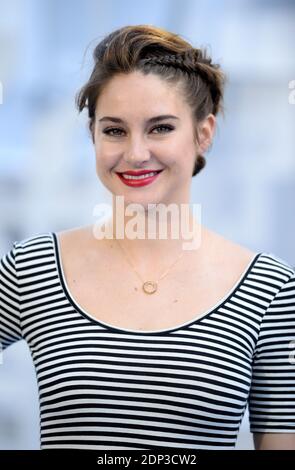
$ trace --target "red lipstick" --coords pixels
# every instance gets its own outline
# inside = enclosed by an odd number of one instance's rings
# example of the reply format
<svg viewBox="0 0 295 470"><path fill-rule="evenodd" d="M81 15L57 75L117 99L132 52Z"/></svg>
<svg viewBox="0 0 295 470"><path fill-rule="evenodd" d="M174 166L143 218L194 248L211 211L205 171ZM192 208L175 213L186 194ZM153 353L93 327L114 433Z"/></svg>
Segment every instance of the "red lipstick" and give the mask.
<svg viewBox="0 0 295 470"><path fill-rule="evenodd" d="M117 173L121 181L128 186L133 187L140 187L145 186L152 183L153 182L158 178L160 172L164 171L162 170L128 170L126 171L121 173Z"/></svg>

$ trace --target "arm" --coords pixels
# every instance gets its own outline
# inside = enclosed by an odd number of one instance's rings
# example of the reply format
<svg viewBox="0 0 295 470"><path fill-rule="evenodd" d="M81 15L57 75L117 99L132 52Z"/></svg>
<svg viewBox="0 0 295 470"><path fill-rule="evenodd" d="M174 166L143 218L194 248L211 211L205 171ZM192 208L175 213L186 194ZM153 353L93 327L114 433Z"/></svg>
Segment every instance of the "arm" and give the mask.
<svg viewBox="0 0 295 470"><path fill-rule="evenodd" d="M286 266L289 270L287 281L282 285L269 305L262 320L252 364L252 380L249 397L249 414L250 430L253 434L255 450L295 450L295 363L293 355L294 351L295 327L295 270ZM285 268L283 264L278 264L277 270L272 273L274 281L278 273L285 276Z"/></svg>
<svg viewBox="0 0 295 470"><path fill-rule="evenodd" d="M253 438L255 450L295 450L295 433L254 433Z"/></svg>
<svg viewBox="0 0 295 470"><path fill-rule="evenodd" d="M8 346L21 339L22 339L22 332L20 318L20 309L19 292L17 266L16 259L17 250L16 241L10 251L3 255L0 261L0 355L2 350L5 350Z"/></svg>

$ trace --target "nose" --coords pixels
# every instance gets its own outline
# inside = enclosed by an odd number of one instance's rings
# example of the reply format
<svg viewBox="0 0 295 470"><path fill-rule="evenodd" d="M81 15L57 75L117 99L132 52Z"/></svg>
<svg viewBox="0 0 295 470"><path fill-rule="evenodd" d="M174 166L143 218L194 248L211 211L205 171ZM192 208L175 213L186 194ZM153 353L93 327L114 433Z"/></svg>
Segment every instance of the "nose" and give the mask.
<svg viewBox="0 0 295 470"><path fill-rule="evenodd" d="M140 139L135 139L130 140L130 142L124 153L124 160L131 166L137 166L139 167L146 162L150 160L150 152L146 147L146 146L143 141L139 138Z"/></svg>

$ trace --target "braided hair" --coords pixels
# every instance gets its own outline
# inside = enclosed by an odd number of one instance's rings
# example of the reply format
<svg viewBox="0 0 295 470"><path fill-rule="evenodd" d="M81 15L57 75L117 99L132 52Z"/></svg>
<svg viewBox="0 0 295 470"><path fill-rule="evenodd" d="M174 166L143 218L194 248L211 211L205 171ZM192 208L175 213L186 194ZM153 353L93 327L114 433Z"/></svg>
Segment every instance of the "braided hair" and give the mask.
<svg viewBox="0 0 295 470"><path fill-rule="evenodd" d="M191 109L196 124L195 129L196 135L198 139L198 124L202 121L211 113L215 115L224 112L223 103L223 95L226 76L220 69L219 64L213 63L207 52L206 48L195 48L188 42L176 34L151 25L139 25L135 26L126 26L113 31L97 44L93 52L94 67L88 81L79 91L76 96L76 104L80 113L86 106L88 108L89 128L94 143L93 124L94 126L96 102L106 83L118 73L128 73L138 70L145 74L152 73L157 74L171 84L181 83L185 98ZM204 168L206 161L204 155L197 155L192 173L193 177Z"/></svg>

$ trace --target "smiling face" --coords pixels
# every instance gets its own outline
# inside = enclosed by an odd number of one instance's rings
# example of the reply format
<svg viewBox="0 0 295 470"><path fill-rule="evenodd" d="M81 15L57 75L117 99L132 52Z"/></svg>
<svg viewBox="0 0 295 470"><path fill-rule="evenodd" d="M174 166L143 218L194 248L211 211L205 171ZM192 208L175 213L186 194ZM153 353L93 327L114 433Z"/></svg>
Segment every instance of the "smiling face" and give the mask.
<svg viewBox="0 0 295 470"><path fill-rule="evenodd" d="M199 128L200 146L196 140L193 130L194 123L192 117L191 109L186 103L178 88L170 86L155 74L143 75L139 70L131 73L117 75L110 80L101 93L96 104L95 121L93 130L96 161L96 169L98 177L114 196L124 196L124 203L138 203L144 205L162 203L166 204L175 203L188 203L194 163L198 152L204 152L211 142L215 124L215 119L214 115L209 115ZM127 180L128 184L117 174L129 170L163 170L155 178L151 178L149 184L142 184L138 182ZM172 117L152 119L163 115Z"/></svg>

